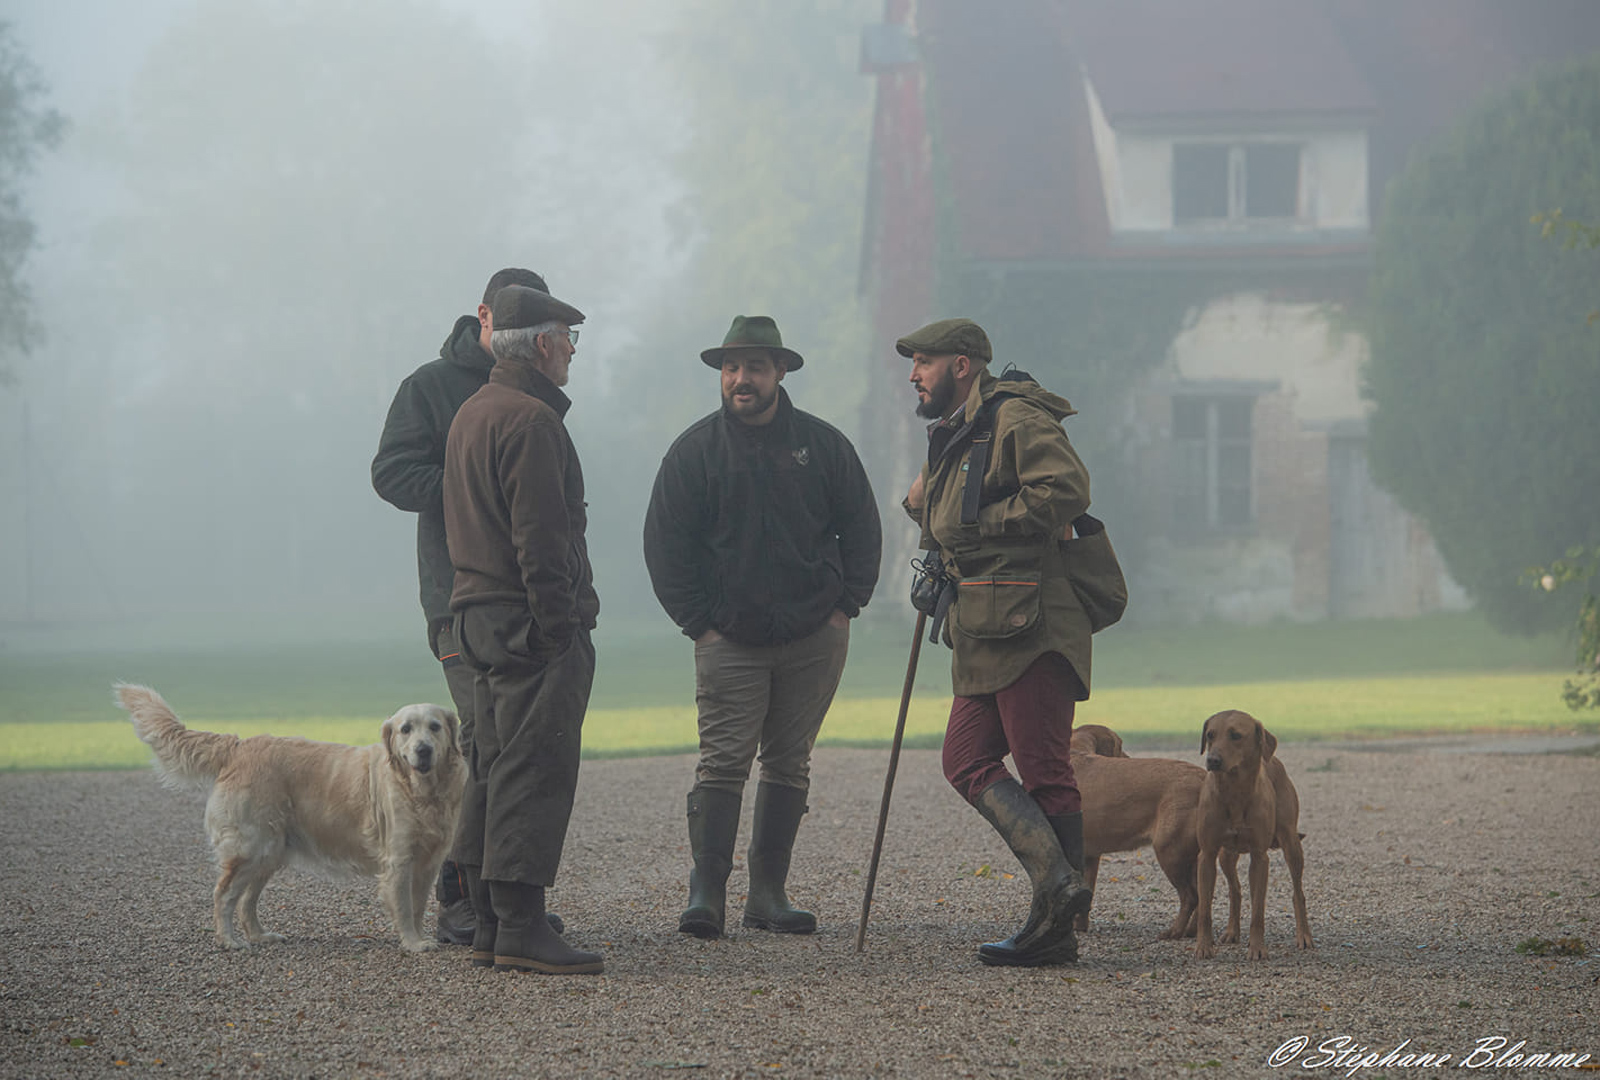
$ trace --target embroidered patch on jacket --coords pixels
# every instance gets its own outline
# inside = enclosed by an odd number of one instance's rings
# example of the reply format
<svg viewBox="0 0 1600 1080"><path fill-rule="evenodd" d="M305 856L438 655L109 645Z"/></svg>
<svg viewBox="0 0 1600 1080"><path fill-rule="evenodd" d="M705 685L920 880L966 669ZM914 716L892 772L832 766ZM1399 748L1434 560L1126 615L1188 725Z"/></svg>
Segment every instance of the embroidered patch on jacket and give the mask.
<svg viewBox="0 0 1600 1080"><path fill-rule="evenodd" d="M810 459L809 447L801 447L792 451L792 456L797 465L804 466L808 464Z"/></svg>

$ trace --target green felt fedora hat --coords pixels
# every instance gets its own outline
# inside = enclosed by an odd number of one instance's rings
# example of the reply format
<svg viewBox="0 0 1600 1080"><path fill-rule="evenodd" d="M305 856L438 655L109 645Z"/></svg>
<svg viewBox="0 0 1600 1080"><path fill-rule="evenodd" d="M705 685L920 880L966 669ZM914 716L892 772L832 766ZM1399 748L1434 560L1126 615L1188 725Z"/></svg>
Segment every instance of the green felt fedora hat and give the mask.
<svg viewBox="0 0 1600 1080"><path fill-rule="evenodd" d="M784 346L776 323L771 317L763 315L745 316L735 316L721 346L704 350L701 354L702 361L712 368L721 368L723 352L736 348L765 348L781 356L788 371L796 370L803 366L803 359L800 354Z"/></svg>

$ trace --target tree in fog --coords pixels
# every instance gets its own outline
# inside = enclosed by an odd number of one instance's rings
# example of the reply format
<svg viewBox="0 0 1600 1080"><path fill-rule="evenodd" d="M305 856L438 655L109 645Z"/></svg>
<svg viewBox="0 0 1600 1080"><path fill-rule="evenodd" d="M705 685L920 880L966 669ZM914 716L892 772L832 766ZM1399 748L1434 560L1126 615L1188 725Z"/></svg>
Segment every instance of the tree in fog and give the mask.
<svg viewBox="0 0 1600 1080"><path fill-rule="evenodd" d="M775 0L687 0L658 11L657 62L674 111L662 173L673 196L667 212L674 272L661 286L656 306L642 319L638 345L625 357L611 406L629 422L605 442L581 441L586 472L605 481L606 499L590 499L591 546L624 540L631 558L597 568L597 581L609 612L635 612L662 620L638 556L644 511L657 465L673 438L693 420L720 407L718 376L699 362L699 351L719 344L735 314L768 314L776 319L785 342L808 359L804 369L784 382L798 406L854 433L870 350L865 313L857 294L873 84L857 70L861 27L882 17L878 0L829 0L801 5Z"/></svg>
<svg viewBox="0 0 1600 1080"><path fill-rule="evenodd" d="M808 358L803 378L789 386L802 406L848 428L853 427L871 343L867 342L865 313L857 294L873 84L857 70L860 29L882 15L878 0L830 0L802 5L777 0L691 0L676 6L675 25L662 37L667 77L682 97L688 128L674 168L685 194L675 209L680 238L691 259L663 321L663 334L682 343L683 354L670 360L676 399L690 398L695 416L717 407L716 389L692 377L698 349L719 344L734 314L768 314L776 318L785 341Z"/></svg>
<svg viewBox="0 0 1600 1080"><path fill-rule="evenodd" d="M23 203L22 183L32 170L40 152L55 145L63 127L63 117L41 103L46 91L35 67L18 46L11 23L0 20L0 382L9 376L6 356L26 352L37 329L33 316L30 292L23 277L23 263L34 245L34 224Z"/></svg>
<svg viewBox="0 0 1600 1080"><path fill-rule="evenodd" d="M490 271L529 259L528 205L538 199L537 176L555 171L562 147L534 140L529 90L519 77L539 43L488 39L469 22L427 0L201 0L154 46L121 109L115 145L102 148L122 180L124 208L107 231L108 264L118 268L115 311L93 310L118 358L114 374L127 433L117 455L131 512L163 527L132 531L126 542L152 546L132 559L185 570L154 576L207 607L288 607L372 599L386 585L407 596L406 582L366 579L373 561L354 550L365 522L390 527L402 549L409 532L369 490L367 469L389 399L402 376L434 355L456 316L472 309Z"/></svg>
<svg viewBox="0 0 1600 1080"><path fill-rule="evenodd" d="M1593 307L1600 252L1555 251L1529 223L1533 215L1559 206L1580 220L1600 218L1600 60L1547 72L1486 102L1410 165L1387 192L1371 287L1371 352L1366 389L1374 402L1369 447L1374 474L1426 523L1452 573L1497 625L1524 630L1561 621L1570 613L1540 600L1520 579L1527 568L1556 558L1574 544L1600 542L1600 500L1594 499L1596 462L1600 460L1600 336L1584 317Z"/></svg>

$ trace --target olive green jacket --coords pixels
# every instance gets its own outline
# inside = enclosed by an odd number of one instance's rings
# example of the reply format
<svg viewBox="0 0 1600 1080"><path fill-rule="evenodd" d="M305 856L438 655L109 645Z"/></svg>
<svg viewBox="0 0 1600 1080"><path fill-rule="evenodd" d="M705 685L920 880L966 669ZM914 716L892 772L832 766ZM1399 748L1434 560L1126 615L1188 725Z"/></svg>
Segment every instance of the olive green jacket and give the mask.
<svg viewBox="0 0 1600 1080"><path fill-rule="evenodd" d="M1087 694L1090 682L1091 634L1090 621L1067 579L1064 544L1073 521L1089 507L1089 477L1060 422L1076 412L1064 399L1031 382L1006 382L1005 390L1019 395L1002 401L995 416L993 441L982 485L982 505L975 525L961 525L962 494L971 448L971 427L981 403L995 393L998 380L984 371L973 388L963 410L949 420L931 426L929 460L923 470L925 500L922 511L906 510L922 527L922 547L939 550L958 585L946 630L952 649L952 691L961 697L992 693L1011 685L1044 652L1058 652L1069 661Z"/></svg>

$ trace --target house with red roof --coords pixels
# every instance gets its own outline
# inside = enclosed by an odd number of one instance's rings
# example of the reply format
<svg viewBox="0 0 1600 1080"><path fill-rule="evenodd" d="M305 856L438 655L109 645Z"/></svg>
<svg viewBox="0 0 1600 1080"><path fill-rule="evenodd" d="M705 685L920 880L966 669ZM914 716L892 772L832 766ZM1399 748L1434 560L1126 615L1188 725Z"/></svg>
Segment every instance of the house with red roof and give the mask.
<svg viewBox="0 0 1600 1080"><path fill-rule="evenodd" d="M874 362L862 450L897 502L921 460L922 424L910 414L905 367L884 343L933 318L966 314L984 325L996 347L996 367L1023 367L1081 410L1067 425L1093 475L1096 513L1106 518L1130 576L1134 616L1154 620L1263 620L1402 616L1467 605L1422 526L1373 483L1366 466L1360 318L1384 188L1419 147L1441 134L1486 94L1550 62L1600 49L1600 4L1584 0L1007 0L886 0L883 21L863 34L862 69L877 82L861 280L874 317Z"/></svg>

